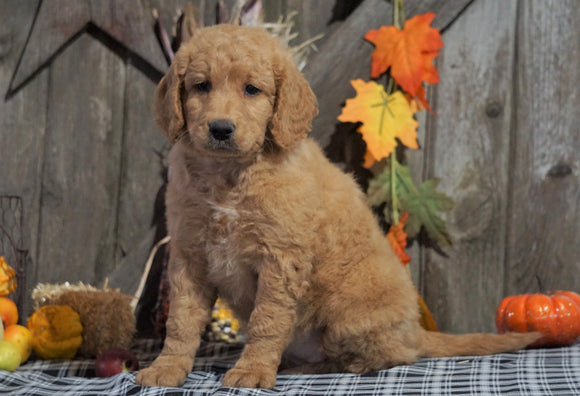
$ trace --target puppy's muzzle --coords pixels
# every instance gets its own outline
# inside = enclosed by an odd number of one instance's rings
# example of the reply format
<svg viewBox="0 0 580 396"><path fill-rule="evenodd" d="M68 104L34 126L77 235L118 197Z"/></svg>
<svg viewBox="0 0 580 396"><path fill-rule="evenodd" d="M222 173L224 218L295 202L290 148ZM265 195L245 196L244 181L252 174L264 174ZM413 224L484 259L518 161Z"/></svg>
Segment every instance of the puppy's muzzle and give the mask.
<svg viewBox="0 0 580 396"><path fill-rule="evenodd" d="M211 135L215 140L220 141L225 141L231 138L235 131L236 126L231 120L225 119L217 119L209 122L209 131Z"/></svg>

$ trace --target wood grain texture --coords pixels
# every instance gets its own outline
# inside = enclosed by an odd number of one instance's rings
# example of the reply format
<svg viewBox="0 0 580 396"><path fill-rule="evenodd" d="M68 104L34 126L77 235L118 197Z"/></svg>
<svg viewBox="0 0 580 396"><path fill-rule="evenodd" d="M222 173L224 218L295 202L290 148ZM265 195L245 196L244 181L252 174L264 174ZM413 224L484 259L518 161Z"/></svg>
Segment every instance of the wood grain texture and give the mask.
<svg viewBox="0 0 580 396"><path fill-rule="evenodd" d="M512 181L511 209L509 215L509 244L507 253L508 283L505 293L519 293L537 290L536 275L541 278L546 289L568 289L579 291L580 279L580 74L578 66L580 62L580 13L577 1L521 1L519 12L516 77L517 111L515 116L514 155L511 172Z"/></svg>
<svg viewBox="0 0 580 396"><path fill-rule="evenodd" d="M165 68L165 61L152 28L153 20L151 14L145 10L140 2L118 2L114 0L54 0L41 2L33 23L28 41L14 74L10 88L11 94L21 88L43 68L49 65L52 60L77 38L87 32L105 42L122 43L118 50L125 57L132 57L143 64L143 69L153 76L159 75Z"/></svg>
<svg viewBox="0 0 580 396"><path fill-rule="evenodd" d="M117 217L117 244L115 252L115 263L119 265L145 237L153 225L154 207L155 198L164 181L165 175L164 159L169 149L169 144L166 138L157 128L153 120L152 101L154 95L155 85L134 67L127 65L126 72L126 89L124 95L124 105L122 110L124 119L124 128L121 161L121 171L119 175L119 197ZM128 289L133 285L127 284ZM134 269L140 272L138 268Z"/></svg>
<svg viewBox="0 0 580 396"><path fill-rule="evenodd" d="M322 33L323 37L315 42L318 48L326 39L331 28L330 23L332 16L333 1L306 2L301 0L287 0L286 8L283 13L288 16L292 11L297 13L294 19L295 23L295 29L297 36L291 43L291 45L299 45L305 41L310 39Z"/></svg>
<svg viewBox="0 0 580 396"><path fill-rule="evenodd" d="M24 47L37 5L34 1L7 0L0 2L0 13L2 20L0 28L0 156L2 163L0 167L0 194L20 196L23 202L23 231L21 248L29 250L30 258L26 282L19 281L19 291L28 297L35 283L39 216L40 180L38 176L42 169L44 142L46 128L46 108L48 75L46 71L38 75L30 84L27 90L19 92L9 100L5 99L14 70ZM31 305L26 298L24 304L20 306L22 317L26 318Z"/></svg>
<svg viewBox="0 0 580 396"><path fill-rule="evenodd" d="M153 19L150 8L141 1L94 0L93 0L90 0L90 20L97 26L125 47L129 51L135 54L136 57L149 64L161 73L165 72L166 66L166 62L153 30ZM77 3L80 0L72 0Z"/></svg>
<svg viewBox="0 0 580 396"><path fill-rule="evenodd" d="M26 210L24 246L30 249L31 261L28 276L29 283L20 285L27 296L38 281L84 281L98 284L135 249L140 248L151 225L155 195L162 182L161 165L154 151L161 151L165 140L157 131L152 120L151 101L154 84L131 64L132 57L120 57L89 34L81 34L66 47L59 50L63 37L43 32L42 26L50 21L42 18L37 20L39 32L34 34L43 39L43 51L52 48L57 52L49 57L55 62L32 76L31 80L0 107L2 128L8 132L0 134L3 158L8 172L0 178L0 192L23 196ZM10 15L9 23L3 24L0 32L1 88L6 93L23 50L38 5L34 2L2 2L1 15ZM100 21L110 18L113 22L102 23L105 27L113 23L119 15L114 7L94 11ZM40 47L32 46L27 49L30 59L38 59L46 55L38 54ZM72 21L73 28L62 30L74 36L75 25ZM124 69L129 71L129 80L125 85ZM75 13L76 5L62 14ZM97 186L97 194L90 189ZM103 93L91 92L92 88ZM128 149L121 142L131 145ZM93 47L99 49L78 49Z"/></svg>
<svg viewBox="0 0 580 396"><path fill-rule="evenodd" d="M513 110L511 82L513 73L516 12L516 2L477 1L471 5L442 36L445 45L436 61L441 81L432 92L431 103L438 117L429 116L426 134L426 178L437 177L441 179L440 189L458 202L456 208L444 216L454 241L453 249L447 249L448 260L432 252L427 252L421 277L423 295L440 329L455 332L494 331L495 309L503 294L507 202L511 115ZM489 113L492 107L496 109L496 113Z"/></svg>
<svg viewBox="0 0 580 396"><path fill-rule="evenodd" d="M81 281L97 285L114 266L114 249L116 241L116 209L119 196L119 181L123 128L123 101L125 81L125 68L122 61L101 44L87 35L83 35L56 59L50 70L50 76L45 153L45 163L42 176L42 183L39 261L38 281L44 282Z"/></svg>
<svg viewBox="0 0 580 396"><path fill-rule="evenodd" d="M56 6L58 12L46 2L40 2L38 10L33 13L34 21L28 28L30 33L27 44L32 42L23 49L22 57L17 66L11 86L11 90L17 90L36 74L39 69L46 65L62 46L82 30L83 26L87 23L90 17L89 3L85 1L75 1L65 0Z"/></svg>

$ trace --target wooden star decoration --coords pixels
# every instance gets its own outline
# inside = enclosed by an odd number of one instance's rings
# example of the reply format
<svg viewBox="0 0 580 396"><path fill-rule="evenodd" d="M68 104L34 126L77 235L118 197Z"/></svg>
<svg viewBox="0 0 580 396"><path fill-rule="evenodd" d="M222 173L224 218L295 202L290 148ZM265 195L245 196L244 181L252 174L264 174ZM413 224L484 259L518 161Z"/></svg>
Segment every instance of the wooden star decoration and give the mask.
<svg viewBox="0 0 580 396"><path fill-rule="evenodd" d="M40 3L26 44L13 76L7 96L11 96L24 86L81 35L87 33L100 41L124 59L128 60L151 79L158 82L168 66L154 32L152 15L144 9L141 1L95 0L45 0Z"/></svg>

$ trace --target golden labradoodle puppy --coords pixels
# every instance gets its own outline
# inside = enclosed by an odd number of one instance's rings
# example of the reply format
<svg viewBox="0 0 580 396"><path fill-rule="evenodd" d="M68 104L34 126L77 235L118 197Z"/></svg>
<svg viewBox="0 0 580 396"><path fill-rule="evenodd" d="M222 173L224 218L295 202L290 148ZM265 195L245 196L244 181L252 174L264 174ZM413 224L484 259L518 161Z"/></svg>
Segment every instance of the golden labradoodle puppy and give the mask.
<svg viewBox="0 0 580 396"><path fill-rule="evenodd" d="M162 353L149 367L139 372L137 382L144 385L180 386L192 368L201 333L210 319L210 311L219 293L245 324L247 343L235 366L225 374L224 386L273 388L281 361L294 372L347 372L362 373L415 362L421 357L484 354L520 349L538 338L537 334L476 334L456 336L424 331L420 326L416 294L407 270L402 266L388 244L356 183L327 160L318 145L306 136L318 108L313 93L287 53L264 31L253 28L222 25L199 30L181 49L157 89L155 101L156 121L173 145L170 155L169 183L166 200L171 249L169 272L171 288L167 335Z"/></svg>

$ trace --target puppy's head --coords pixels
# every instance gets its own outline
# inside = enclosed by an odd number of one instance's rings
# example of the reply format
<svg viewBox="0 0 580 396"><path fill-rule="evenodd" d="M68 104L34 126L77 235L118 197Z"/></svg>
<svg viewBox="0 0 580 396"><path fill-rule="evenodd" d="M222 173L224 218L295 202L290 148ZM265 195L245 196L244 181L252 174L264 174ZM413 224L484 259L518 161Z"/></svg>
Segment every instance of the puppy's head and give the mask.
<svg viewBox="0 0 580 396"><path fill-rule="evenodd" d="M308 84L297 68L287 52L283 50L276 40L260 29L227 25L220 25L198 30L188 42L178 52L169 70L157 87L154 106L157 123L172 143L187 134L194 148L206 155L227 156L248 156L262 151L270 138L279 149L288 150L306 135L317 112L316 100Z"/></svg>

